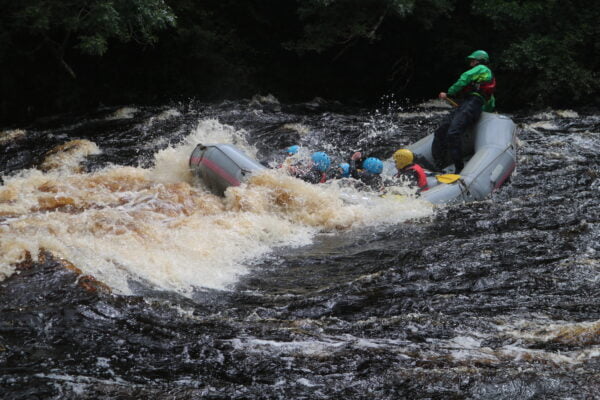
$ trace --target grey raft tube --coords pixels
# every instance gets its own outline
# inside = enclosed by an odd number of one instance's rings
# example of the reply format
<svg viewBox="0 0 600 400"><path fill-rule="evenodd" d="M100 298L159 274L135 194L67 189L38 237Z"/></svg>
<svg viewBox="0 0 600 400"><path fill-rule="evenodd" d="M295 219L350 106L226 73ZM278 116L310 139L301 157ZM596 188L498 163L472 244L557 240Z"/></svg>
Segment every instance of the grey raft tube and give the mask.
<svg viewBox="0 0 600 400"><path fill-rule="evenodd" d="M451 184L440 184L422 193L420 197L434 204L452 203L482 200L499 187L509 178L516 166L516 156L517 128L514 122L507 116L483 112L478 122L465 135L463 142L463 155L473 154L460 173L461 178ZM433 166L434 162L431 152L431 145L433 141L433 133L409 146L417 158L424 159Z"/></svg>
<svg viewBox="0 0 600 400"><path fill-rule="evenodd" d="M251 173L267 169L263 165L252 159L231 144L220 144L208 145L198 144L190 156L189 164L190 168L195 175L202 179L208 188L215 194L223 196L226 189L230 186L238 186L247 179Z"/></svg>

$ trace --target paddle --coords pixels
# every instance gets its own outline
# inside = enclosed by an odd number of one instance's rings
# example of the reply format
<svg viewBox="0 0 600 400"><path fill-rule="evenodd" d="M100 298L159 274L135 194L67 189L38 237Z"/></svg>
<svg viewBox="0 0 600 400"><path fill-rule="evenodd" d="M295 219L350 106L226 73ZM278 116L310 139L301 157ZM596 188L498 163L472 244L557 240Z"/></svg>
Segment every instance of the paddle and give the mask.
<svg viewBox="0 0 600 400"><path fill-rule="evenodd" d="M445 174L441 175L437 175L435 176L437 180L441 183L449 184L452 183L456 182L457 180L461 178L461 176L457 174Z"/></svg>
<svg viewBox="0 0 600 400"><path fill-rule="evenodd" d="M445 97L444 100L446 101L452 106L456 108L460 107L459 106L459 104L452 99L448 97Z"/></svg>

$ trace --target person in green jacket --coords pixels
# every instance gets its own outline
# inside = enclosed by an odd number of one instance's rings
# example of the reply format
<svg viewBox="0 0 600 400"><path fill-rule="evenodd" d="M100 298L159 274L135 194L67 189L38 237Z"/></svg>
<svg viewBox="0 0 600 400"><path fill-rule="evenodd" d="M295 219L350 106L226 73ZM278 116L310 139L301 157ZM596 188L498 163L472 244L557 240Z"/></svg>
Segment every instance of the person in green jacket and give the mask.
<svg viewBox="0 0 600 400"><path fill-rule="evenodd" d="M449 96L461 98L460 104L444 121L435 132L432 148L432 154L438 168L443 169L449 161L453 163L455 168L455 173L459 173L463 169L464 165L462 158L462 137L467 128L478 120L482 111L491 112L495 109L495 99L493 94L495 89L495 78L490 68L485 64L489 63L489 54L482 50L477 50L467 57L469 64L471 68L462 74L456 82L445 92L441 92L438 97L443 100L449 100Z"/></svg>

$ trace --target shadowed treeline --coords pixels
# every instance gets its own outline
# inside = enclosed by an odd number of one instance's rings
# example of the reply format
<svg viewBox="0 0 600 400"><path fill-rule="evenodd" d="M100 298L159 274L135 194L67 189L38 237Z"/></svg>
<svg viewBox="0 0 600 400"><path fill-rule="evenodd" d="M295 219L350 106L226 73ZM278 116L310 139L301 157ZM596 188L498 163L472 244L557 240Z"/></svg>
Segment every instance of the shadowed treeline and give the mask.
<svg viewBox="0 0 600 400"><path fill-rule="evenodd" d="M39 0L14 1L0 0L3 10L0 20L0 123L4 125L57 112L80 111L103 104L151 104L191 98L209 101L271 93L285 101L304 101L316 96L361 104L377 101L383 94L394 94L397 98L428 99L449 86L466 67L464 57L477 48L488 50L499 83L498 100L499 110L529 107L585 106L598 103L600 59L599 29L600 3L587 0L531 0L527 1L495 0L303 0L250 0L241 2L230 0L58 0L50 2Z"/></svg>

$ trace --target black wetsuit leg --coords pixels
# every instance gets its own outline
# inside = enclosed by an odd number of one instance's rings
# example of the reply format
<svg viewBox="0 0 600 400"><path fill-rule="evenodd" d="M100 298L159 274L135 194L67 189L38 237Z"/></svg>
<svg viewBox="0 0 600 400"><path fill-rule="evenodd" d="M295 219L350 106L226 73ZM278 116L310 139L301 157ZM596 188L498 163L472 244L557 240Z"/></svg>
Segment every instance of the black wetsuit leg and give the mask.
<svg viewBox="0 0 600 400"><path fill-rule="evenodd" d="M434 134L434 138L432 144L432 155L435 162L435 167L440 170L447 165L447 151L448 147L447 138L447 134L448 130L457 110L453 110L449 115L447 115L443 121L436 130Z"/></svg>
<svg viewBox="0 0 600 400"><path fill-rule="evenodd" d="M471 95L466 97L456 112L448 128L446 136L448 152L450 159L455 165L455 173L460 172L464 166L462 159L462 138L467 128L478 120L482 112L483 100L480 96Z"/></svg>

